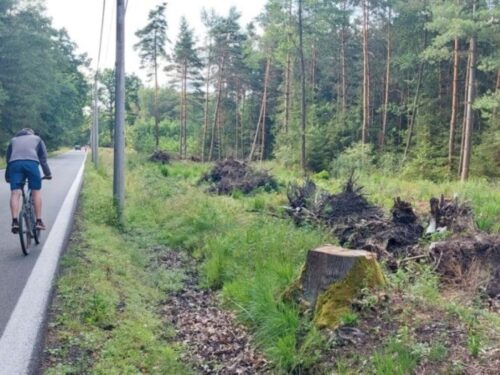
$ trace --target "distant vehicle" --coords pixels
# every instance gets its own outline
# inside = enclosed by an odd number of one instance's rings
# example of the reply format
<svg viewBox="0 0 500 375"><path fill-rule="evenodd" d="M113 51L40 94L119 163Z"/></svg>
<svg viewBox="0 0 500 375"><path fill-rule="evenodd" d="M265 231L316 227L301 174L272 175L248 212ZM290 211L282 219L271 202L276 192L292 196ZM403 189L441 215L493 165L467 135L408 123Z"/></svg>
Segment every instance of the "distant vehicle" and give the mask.
<svg viewBox="0 0 500 375"><path fill-rule="evenodd" d="M81 150L81 146L79 145L75 145L74 148L74 150Z"/></svg>

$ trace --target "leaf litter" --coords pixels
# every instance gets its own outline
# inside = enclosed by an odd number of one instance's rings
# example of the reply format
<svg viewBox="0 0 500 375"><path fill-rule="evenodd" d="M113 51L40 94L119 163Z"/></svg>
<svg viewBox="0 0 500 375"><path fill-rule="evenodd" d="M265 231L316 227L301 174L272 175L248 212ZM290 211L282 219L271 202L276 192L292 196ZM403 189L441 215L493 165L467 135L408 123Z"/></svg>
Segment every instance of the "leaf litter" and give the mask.
<svg viewBox="0 0 500 375"><path fill-rule="evenodd" d="M263 355L253 345L250 334L243 325L237 323L235 314L222 308L217 294L213 290L203 289L199 286L199 279L196 269L196 262L184 254L169 250L165 250L159 260L162 266L170 270L179 270L184 272L186 276L182 287L178 290L169 294L161 307L161 313L164 320L175 328L174 340L183 346L184 350L181 359L191 364L194 369L203 374L234 375L271 374L270 365Z"/></svg>

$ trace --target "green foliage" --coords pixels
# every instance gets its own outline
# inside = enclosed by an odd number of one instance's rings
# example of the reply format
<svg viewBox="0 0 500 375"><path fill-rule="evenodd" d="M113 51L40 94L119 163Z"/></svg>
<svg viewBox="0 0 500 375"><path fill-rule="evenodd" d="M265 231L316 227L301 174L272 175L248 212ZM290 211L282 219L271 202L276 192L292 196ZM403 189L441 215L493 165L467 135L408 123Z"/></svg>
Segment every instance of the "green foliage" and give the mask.
<svg viewBox="0 0 500 375"><path fill-rule="evenodd" d="M405 292L412 301L417 304L426 303L431 305L435 305L440 302L439 285L439 276L433 271L431 266L425 264L413 263L408 263L406 269L401 267L395 273L391 273L387 275L390 285L399 290Z"/></svg>
<svg viewBox="0 0 500 375"><path fill-rule="evenodd" d="M480 336L474 333L469 333L468 337L467 338L467 347L471 356L476 357L478 357L480 351L481 345L481 341Z"/></svg>
<svg viewBox="0 0 500 375"><path fill-rule="evenodd" d="M353 312L347 312L341 316L341 324L346 326L350 326L353 327L358 325L359 321L359 316L357 313Z"/></svg>
<svg viewBox="0 0 500 375"><path fill-rule="evenodd" d="M420 357L419 353L415 349L414 343L407 330L403 329L394 337L389 338L384 348L374 354L372 359L373 363L373 368L376 374L385 375L404 375L412 373L418 364Z"/></svg>
<svg viewBox="0 0 500 375"><path fill-rule="evenodd" d="M351 171L362 172L370 170L373 166L374 160L372 146L370 145L365 145L358 143L348 148L344 151L332 162L330 167L332 175L338 178L344 178L350 175Z"/></svg>
<svg viewBox="0 0 500 375"><path fill-rule="evenodd" d="M32 4L20 5L20 1L3 1L3 6L10 10L1 11L0 20L0 152L5 151L6 141L16 132L25 127L30 127L36 130L46 142L48 149L56 149L62 145L83 144L88 137L88 132L82 126L86 120L82 109L87 103L88 84L82 72L87 63L85 56L77 55L75 45L64 30L56 30L49 19L44 16L39 7Z"/></svg>

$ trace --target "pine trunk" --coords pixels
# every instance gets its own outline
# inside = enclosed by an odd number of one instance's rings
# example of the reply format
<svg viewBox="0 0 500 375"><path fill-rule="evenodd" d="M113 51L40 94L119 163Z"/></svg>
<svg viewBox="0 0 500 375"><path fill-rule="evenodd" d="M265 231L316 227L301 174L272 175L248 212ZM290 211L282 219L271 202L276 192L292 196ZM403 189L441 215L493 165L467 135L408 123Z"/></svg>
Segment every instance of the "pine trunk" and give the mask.
<svg viewBox="0 0 500 375"><path fill-rule="evenodd" d="M286 59L285 82L285 109L284 128L284 132L287 133L288 131L290 119L291 88L292 62L291 54L288 50ZM288 18L289 28L292 23L292 0L289 0ZM292 41L291 33L289 31L287 39L288 43L287 48L290 49L290 45Z"/></svg>
<svg viewBox="0 0 500 375"><path fill-rule="evenodd" d="M363 113L362 136L362 143L366 144L368 140L368 131L370 123L370 84L369 65L368 26L369 22L368 9L368 5L367 0L363 0L363 69Z"/></svg>
<svg viewBox="0 0 500 375"><path fill-rule="evenodd" d="M303 3L302 0L298 0L299 9L298 10L299 32L299 47L301 70L301 166L305 176L306 172L306 108L306 95L305 72L305 66L304 55L303 42L302 7Z"/></svg>
<svg viewBox="0 0 500 375"><path fill-rule="evenodd" d="M452 102L451 109L450 130L449 134L448 155L448 168L450 176L453 168L454 145L455 139L456 121L457 117L458 103L458 90L459 68L459 39L455 37L454 46L454 58L453 69L452 92Z"/></svg>
<svg viewBox="0 0 500 375"><path fill-rule="evenodd" d="M205 162L205 156L206 140L208 129L208 116L209 98L210 76L211 65L210 62L210 57L209 55L207 67L206 88L206 93L204 111L204 125L203 129L202 150L202 154L201 156L202 162Z"/></svg>
<svg viewBox="0 0 500 375"><path fill-rule="evenodd" d="M220 131L219 124L220 110L220 106L222 90L222 86L223 76L225 61L225 57L223 56L219 65L218 73L218 79L216 99L216 106L214 112L214 120L211 133L211 140L208 160L212 162L213 153L215 144L216 130L217 130L218 139L220 140ZM220 157L220 143L219 146L219 159Z"/></svg>
<svg viewBox="0 0 500 375"><path fill-rule="evenodd" d="M500 89L500 68L497 72L496 83L495 89L495 93L498 93ZM492 116L493 114L493 119L496 119L497 110L497 106L496 105L493 109Z"/></svg>
<svg viewBox="0 0 500 375"><path fill-rule="evenodd" d="M157 58L156 35L156 31L154 34L154 49L155 47L154 56L154 69L155 83L154 106L155 131L155 145L157 151L159 148L159 123L158 100L159 93L158 74L158 63Z"/></svg>
<svg viewBox="0 0 500 375"><path fill-rule="evenodd" d="M270 58L267 59L265 73L263 94L260 109L258 122L256 127L256 131L254 137L251 150L248 159L250 161L252 161L254 155L257 148L257 144L259 139L259 135L263 140L261 133L264 128L263 124L265 121L265 115L267 95L267 89L269 72L270 62ZM261 142L261 149L262 147L262 141Z"/></svg>
<svg viewBox="0 0 500 375"><path fill-rule="evenodd" d="M472 151L472 138L474 122L474 115L472 106L475 96L475 89L474 91L475 82L476 49L476 37L472 36L470 40L470 61L468 83L469 88L467 98L467 113L465 127L465 133L463 157L463 165L461 173L461 182L468 180L471 155ZM473 16L474 14L476 5L474 1L473 8Z"/></svg>
<svg viewBox="0 0 500 375"><path fill-rule="evenodd" d="M425 63L423 59L419 65L419 69L418 73L416 90L413 102L410 113L408 119L408 133L407 140L402 162L403 163L405 162L408 155L411 144L416 117L418 110L421 88ZM427 31L425 28L424 33L424 42L423 49L427 48Z"/></svg>
<svg viewBox="0 0 500 375"><path fill-rule="evenodd" d="M391 10L389 7L388 11L387 24L387 38L386 45L387 43L386 72L384 94L384 106L382 126L381 134L380 139L380 149L382 150L384 149L387 124L388 112L389 98L390 76L391 52L391 36L390 32L391 14Z"/></svg>
<svg viewBox="0 0 500 375"><path fill-rule="evenodd" d="M466 124L468 107L467 106L467 100L469 89L469 81L470 67L471 57L469 52L467 59L466 72L464 91L464 102L463 100L464 105L462 122L461 137L460 156L458 172L458 178L460 178L462 173L463 166L464 152L464 148Z"/></svg>
<svg viewBox="0 0 500 375"><path fill-rule="evenodd" d="M343 18L341 32L340 58L341 70L341 90L342 96L341 101L342 109L342 113L344 116L346 111L347 105L347 83L346 60L346 19L345 14L347 1L345 0L343 3Z"/></svg>

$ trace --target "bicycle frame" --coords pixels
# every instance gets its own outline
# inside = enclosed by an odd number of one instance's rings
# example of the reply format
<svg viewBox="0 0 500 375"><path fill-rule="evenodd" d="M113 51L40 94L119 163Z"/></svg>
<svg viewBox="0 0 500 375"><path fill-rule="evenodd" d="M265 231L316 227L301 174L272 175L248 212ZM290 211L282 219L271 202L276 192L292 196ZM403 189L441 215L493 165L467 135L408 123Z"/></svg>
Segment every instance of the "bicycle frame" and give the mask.
<svg viewBox="0 0 500 375"><path fill-rule="evenodd" d="M39 241L40 232L36 228L36 220L31 189L30 191L29 186L27 189L24 183L21 189L22 195L22 203L18 218L19 218L19 233L21 245L22 250L25 255L29 254L31 245L33 239L37 245Z"/></svg>

